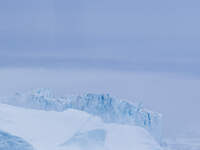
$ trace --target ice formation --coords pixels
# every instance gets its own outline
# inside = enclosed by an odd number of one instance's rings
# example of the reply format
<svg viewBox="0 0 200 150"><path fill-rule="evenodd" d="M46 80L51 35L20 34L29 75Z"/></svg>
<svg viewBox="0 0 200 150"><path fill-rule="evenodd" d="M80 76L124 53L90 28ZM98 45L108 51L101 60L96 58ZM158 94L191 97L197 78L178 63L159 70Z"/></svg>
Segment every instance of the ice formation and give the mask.
<svg viewBox="0 0 200 150"><path fill-rule="evenodd" d="M0 131L0 150L34 150L32 146L24 140L22 138L15 136L12 135L2 131Z"/></svg>
<svg viewBox="0 0 200 150"><path fill-rule="evenodd" d="M99 117L105 122L110 123L115 123L132 125L136 125L144 128L148 130L154 138L159 141L161 140L161 122L162 118L160 114L156 112L149 111L144 109L142 105L135 105L128 102L120 100L113 98L108 94L88 94L76 96L68 97L57 97L48 89L38 89L22 94L18 93L11 97L7 98L1 98L0 101L7 104L18 106L35 109L51 111L50 110L61 112L59 111L64 111L70 108L80 110Z"/></svg>
<svg viewBox="0 0 200 150"><path fill-rule="evenodd" d="M69 109L63 112L49 111L30 109L2 104L0 102L0 130L10 133L18 137L21 137L20 140L17 138L13 138L13 143L17 143L21 144L21 148L16 150L30 150L32 149L26 149L28 144L24 144L22 140L23 139L29 143L37 150L134 150L132 149L141 150L162 150L162 149L156 140L152 137L148 131L141 127L133 125L129 125L112 123L106 123L102 121L99 117L96 117L85 112L73 109ZM0 148L0 150L15 150L17 149L12 148L6 149L4 144L6 140L6 136L3 136L3 138L0 138L0 145L3 149ZM17 141L22 141L21 143Z"/></svg>

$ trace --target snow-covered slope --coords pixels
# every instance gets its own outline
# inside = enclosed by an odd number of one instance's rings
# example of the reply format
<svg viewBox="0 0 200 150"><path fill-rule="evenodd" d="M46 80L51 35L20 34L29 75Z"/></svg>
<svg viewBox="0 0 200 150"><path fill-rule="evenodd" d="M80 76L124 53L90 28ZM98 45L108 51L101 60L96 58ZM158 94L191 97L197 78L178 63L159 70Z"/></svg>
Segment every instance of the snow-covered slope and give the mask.
<svg viewBox="0 0 200 150"><path fill-rule="evenodd" d="M99 118L82 111L71 109L61 112L52 111L48 111L29 109L12 106L5 104L0 104L0 131L6 132L19 137L31 145L32 145L35 150L125 150L135 150L133 149L142 150L161 150L159 145L149 133L145 129L138 126L132 125L126 125L109 123L105 123ZM1 144L2 139L0 139Z"/></svg>
<svg viewBox="0 0 200 150"><path fill-rule="evenodd" d="M76 96L66 97L56 97L51 90L47 89L38 89L21 94L17 93L13 96L4 98L0 98L0 102L7 104L28 108L51 111L50 110L61 112L70 109L74 109L83 111L88 113L92 115L100 117L104 122L111 123L115 123L129 125L136 125L144 128L148 130L155 139L159 142L161 141L161 124L162 116L158 113L147 110L140 104L133 104L126 101L119 100L109 96L108 94L88 94Z"/></svg>

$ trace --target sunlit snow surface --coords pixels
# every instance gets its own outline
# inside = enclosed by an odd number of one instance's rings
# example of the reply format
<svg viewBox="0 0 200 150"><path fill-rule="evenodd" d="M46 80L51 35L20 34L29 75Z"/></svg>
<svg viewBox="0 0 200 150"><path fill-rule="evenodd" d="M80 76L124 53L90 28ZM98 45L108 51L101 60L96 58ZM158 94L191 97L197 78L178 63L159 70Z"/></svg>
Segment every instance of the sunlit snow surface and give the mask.
<svg viewBox="0 0 200 150"><path fill-rule="evenodd" d="M151 135L145 129L138 126L132 125L128 125L105 123L98 117L93 116L85 112L71 109L69 109L63 112L48 111L28 109L24 108L16 107L5 104L0 104L0 130L6 132L10 133L23 139L29 143L37 150L125 150L123 149L130 150L136 149L141 150L161 150L161 148Z"/></svg>

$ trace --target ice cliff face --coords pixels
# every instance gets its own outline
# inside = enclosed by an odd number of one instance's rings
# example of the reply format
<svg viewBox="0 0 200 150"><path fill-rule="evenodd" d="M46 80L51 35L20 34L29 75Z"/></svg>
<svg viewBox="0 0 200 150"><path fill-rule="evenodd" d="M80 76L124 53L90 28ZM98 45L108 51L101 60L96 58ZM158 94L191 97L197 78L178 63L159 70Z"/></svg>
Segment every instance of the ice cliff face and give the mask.
<svg viewBox="0 0 200 150"><path fill-rule="evenodd" d="M107 94L87 94L79 96L65 97L57 97L48 89L38 89L22 94L18 93L11 97L7 98L1 98L0 101L7 104L18 106L35 109L45 110L50 111L48 110L59 111L64 111L70 108L80 110L99 117L105 122L110 123L115 123L133 125L137 125L146 129L159 141L161 140L161 122L162 118L159 113L149 111L143 108L142 104L136 105L124 101L112 98Z"/></svg>
<svg viewBox="0 0 200 150"><path fill-rule="evenodd" d="M81 110L100 117L104 122L113 123L128 124L137 125L146 128L149 132L150 130L151 134L159 140L161 137L161 115L157 113L145 110L142 106L141 104L137 105L136 106L125 101L119 100L113 98L108 95L86 94L86 95L74 97L72 98L67 98L65 106L65 108L71 108Z"/></svg>

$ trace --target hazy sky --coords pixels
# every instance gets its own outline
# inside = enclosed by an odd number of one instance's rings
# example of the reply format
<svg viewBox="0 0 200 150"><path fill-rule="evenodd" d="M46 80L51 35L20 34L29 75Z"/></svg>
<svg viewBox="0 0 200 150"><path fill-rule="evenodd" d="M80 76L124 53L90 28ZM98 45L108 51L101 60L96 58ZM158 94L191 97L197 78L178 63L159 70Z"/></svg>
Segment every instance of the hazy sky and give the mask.
<svg viewBox="0 0 200 150"><path fill-rule="evenodd" d="M138 1L134 0L49 0L1 0L0 5L0 55L14 56L18 56L28 55L33 57L38 56L55 56L71 58L104 58L122 60L132 60L136 59L153 60L177 60L197 61L200 57L200 27L200 0L169 0L165 1L157 0L142 0Z"/></svg>

